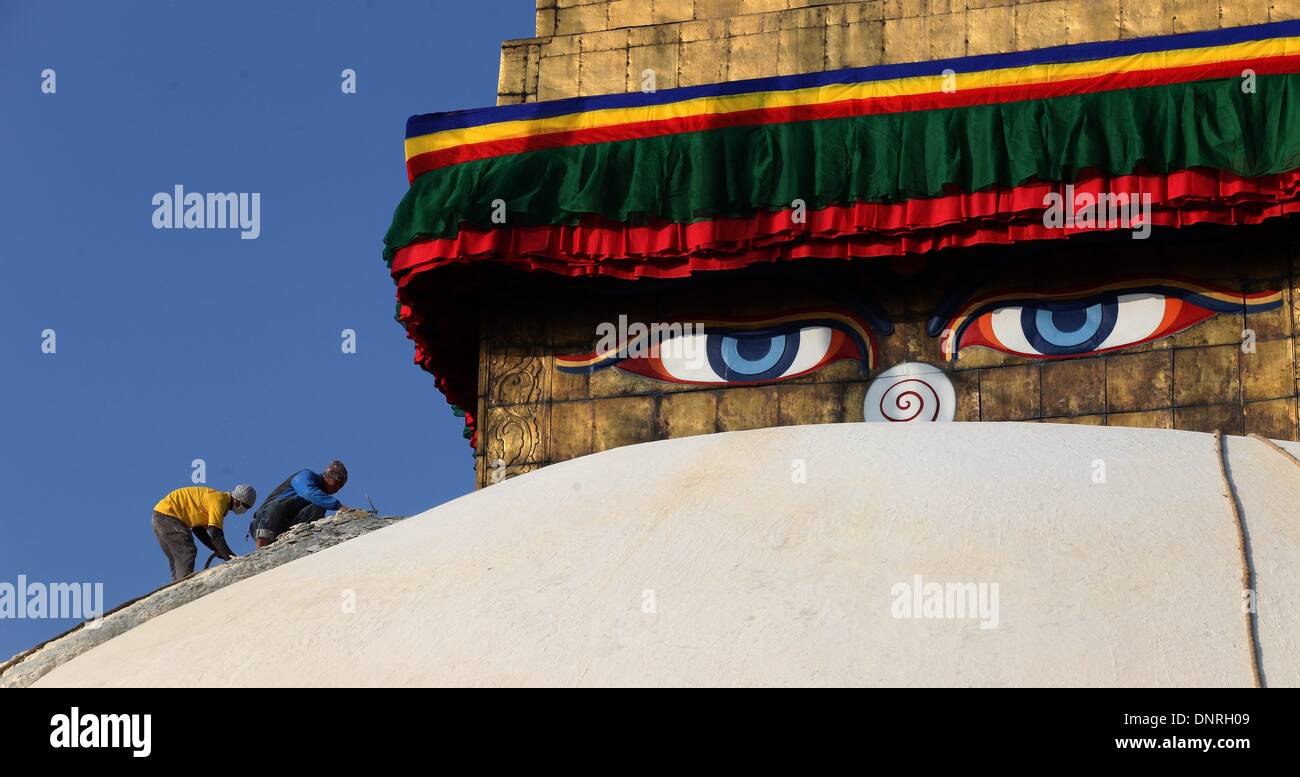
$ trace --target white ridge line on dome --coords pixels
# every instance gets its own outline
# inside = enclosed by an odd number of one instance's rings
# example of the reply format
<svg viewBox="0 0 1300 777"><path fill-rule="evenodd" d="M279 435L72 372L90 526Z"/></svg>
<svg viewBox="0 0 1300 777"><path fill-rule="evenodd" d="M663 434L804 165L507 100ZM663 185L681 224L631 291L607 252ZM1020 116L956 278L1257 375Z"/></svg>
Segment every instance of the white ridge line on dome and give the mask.
<svg viewBox="0 0 1300 777"><path fill-rule="evenodd" d="M1263 443L1283 456L1298 467L1300 467L1300 459L1297 459L1294 455L1271 440L1257 433L1253 433L1248 436Z"/></svg>
<svg viewBox="0 0 1300 777"><path fill-rule="evenodd" d="M1242 573L1241 583L1243 595L1252 596L1252 605L1244 610L1248 641L1250 646L1250 664L1255 688L1266 687L1260 663L1261 647L1258 634L1254 573L1248 541L1248 537L1237 491L1228 471L1228 464L1221 430L1216 429L1214 433L1215 450L1224 489L1224 496L1228 500L1234 521L1238 539L1239 560Z"/></svg>

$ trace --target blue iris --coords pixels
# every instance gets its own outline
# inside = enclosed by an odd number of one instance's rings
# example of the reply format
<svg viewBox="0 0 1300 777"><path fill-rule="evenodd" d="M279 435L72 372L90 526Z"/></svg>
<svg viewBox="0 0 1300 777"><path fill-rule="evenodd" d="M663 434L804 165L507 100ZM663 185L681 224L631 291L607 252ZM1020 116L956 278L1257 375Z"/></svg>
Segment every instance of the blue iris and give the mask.
<svg viewBox="0 0 1300 777"><path fill-rule="evenodd" d="M760 381L781 377L793 362L799 351L799 330L781 333L761 332L708 333L706 348L710 366L719 377L727 381Z"/></svg>
<svg viewBox="0 0 1300 777"><path fill-rule="evenodd" d="M1069 301L1054 303L1027 304L1022 307L1021 324L1026 339L1035 350L1044 355L1077 355L1095 351L1114 329L1118 314L1118 298L1111 295L1098 301Z"/></svg>

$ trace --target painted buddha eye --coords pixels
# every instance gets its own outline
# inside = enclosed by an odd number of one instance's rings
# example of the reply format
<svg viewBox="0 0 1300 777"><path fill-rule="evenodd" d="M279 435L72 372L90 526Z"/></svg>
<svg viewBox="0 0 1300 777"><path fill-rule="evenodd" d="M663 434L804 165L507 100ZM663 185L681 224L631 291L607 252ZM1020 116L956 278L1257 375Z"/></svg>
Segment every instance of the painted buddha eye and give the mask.
<svg viewBox="0 0 1300 777"><path fill-rule="evenodd" d="M834 361L850 359L862 362L864 370L869 369L874 357L874 338L863 323L847 315L822 313L805 317L791 316L776 320L682 324L680 333L658 338L648 336L621 339L618 350L606 347L588 355L555 357L558 370L566 372L581 372L616 366L623 370L662 381L693 384L754 384L775 382L812 373Z"/></svg>
<svg viewBox="0 0 1300 777"><path fill-rule="evenodd" d="M1070 356L1109 350L1142 342L1159 333L1169 302L1180 303L1155 294L1133 294L1129 295L1111 295L1097 301L1061 302L1001 307L988 313L988 345L1021 355ZM1201 311L1203 319L1213 314L1209 311Z"/></svg>
<svg viewBox="0 0 1300 777"><path fill-rule="evenodd" d="M669 381L687 383L754 383L774 381L806 374L838 358L863 358L856 347L841 332L828 326L791 327L774 330L740 331L711 331L671 340L663 344L647 358L626 360L619 365L624 370Z"/></svg>
<svg viewBox="0 0 1300 777"><path fill-rule="evenodd" d="M1018 356L1036 358L1062 358L1109 352L1169 336L1223 312L1262 311L1281 305L1281 292L1270 291L1251 294L1225 291L1186 281L1147 281L1113 285L1104 289L1070 293L1004 294L967 303L948 323L944 351L950 356L968 346L983 346Z"/></svg>

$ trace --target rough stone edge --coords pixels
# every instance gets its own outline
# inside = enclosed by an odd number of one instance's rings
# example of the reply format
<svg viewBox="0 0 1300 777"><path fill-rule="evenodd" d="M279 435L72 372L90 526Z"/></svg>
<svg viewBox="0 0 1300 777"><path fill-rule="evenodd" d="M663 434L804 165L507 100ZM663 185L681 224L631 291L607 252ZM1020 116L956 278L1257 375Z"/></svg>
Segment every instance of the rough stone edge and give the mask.
<svg viewBox="0 0 1300 777"><path fill-rule="evenodd" d="M394 523L400 516L377 517L365 512L345 511L312 523L295 526L266 548L239 557L160 588L109 610L97 621L87 621L0 664L0 688L24 688L73 658L151 619L234 583Z"/></svg>

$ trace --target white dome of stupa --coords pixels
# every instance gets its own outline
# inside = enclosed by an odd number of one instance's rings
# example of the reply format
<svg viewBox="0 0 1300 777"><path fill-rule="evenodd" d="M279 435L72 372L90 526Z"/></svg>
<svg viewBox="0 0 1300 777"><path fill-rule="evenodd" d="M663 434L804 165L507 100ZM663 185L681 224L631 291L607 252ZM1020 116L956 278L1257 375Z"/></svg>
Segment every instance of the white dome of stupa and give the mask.
<svg viewBox="0 0 1300 777"><path fill-rule="evenodd" d="M775 428L660 441L587 456L494 485L390 526L231 585L134 628L52 670L37 686L593 685L1248 686L1254 640L1268 685L1295 685L1300 677L1300 468L1260 440L1224 438L1256 578L1257 620L1243 611L1242 554L1212 435L1177 431L1013 423L892 424L865 423Z"/></svg>

